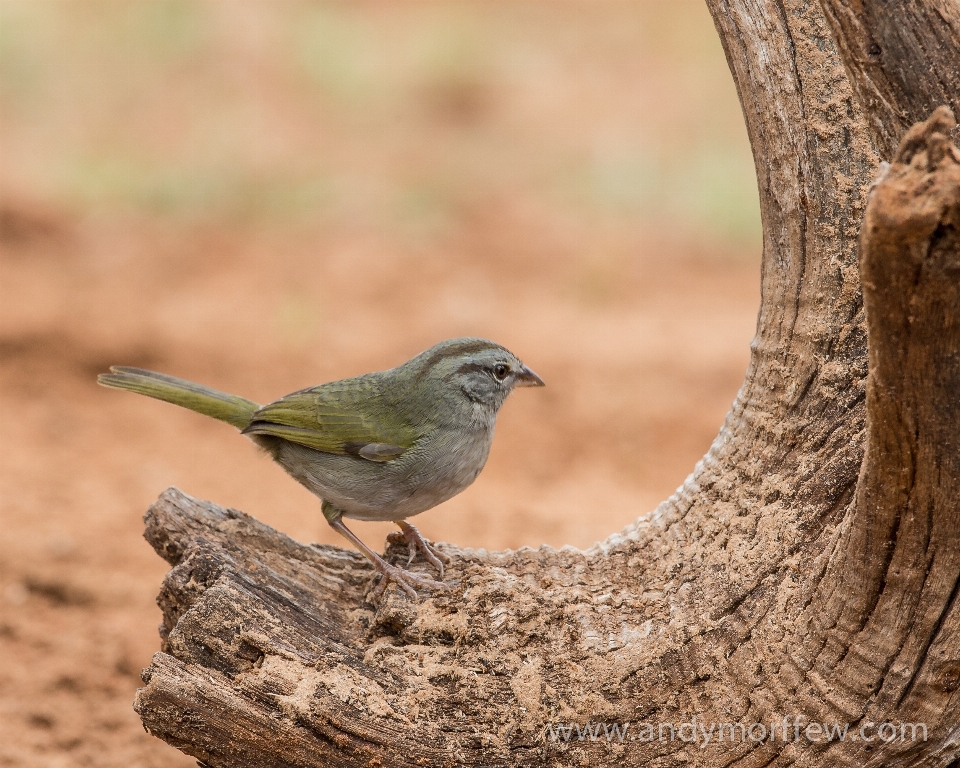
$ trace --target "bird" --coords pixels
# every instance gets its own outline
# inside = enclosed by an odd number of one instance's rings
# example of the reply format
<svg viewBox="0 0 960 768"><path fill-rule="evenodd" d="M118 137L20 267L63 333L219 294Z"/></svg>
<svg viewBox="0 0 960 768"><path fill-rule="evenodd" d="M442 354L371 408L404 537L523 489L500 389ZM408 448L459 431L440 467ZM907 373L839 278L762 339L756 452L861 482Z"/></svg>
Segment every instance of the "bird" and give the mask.
<svg viewBox="0 0 960 768"><path fill-rule="evenodd" d="M445 340L394 368L301 389L265 405L186 380L136 367L114 366L97 378L100 385L126 390L174 404L230 424L270 455L285 471L321 500L321 510L328 524L362 552L381 576L372 593L377 600L391 581L416 601L419 589L445 590L444 565L450 558L434 549L407 519L455 497L473 483L485 465L491 447L497 415L506 398L517 387L544 387L543 380L505 347L490 340L470 337ZM418 552L439 572L440 582L391 564L360 540L343 522L344 518L366 521L392 521L400 528L389 539L407 542L410 565Z"/></svg>

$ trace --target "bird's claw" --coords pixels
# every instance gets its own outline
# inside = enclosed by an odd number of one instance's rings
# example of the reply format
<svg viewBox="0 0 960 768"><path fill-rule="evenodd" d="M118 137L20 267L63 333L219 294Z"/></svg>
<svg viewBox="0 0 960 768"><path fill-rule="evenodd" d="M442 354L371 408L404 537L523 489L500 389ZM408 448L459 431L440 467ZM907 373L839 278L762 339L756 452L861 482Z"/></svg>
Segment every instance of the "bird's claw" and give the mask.
<svg viewBox="0 0 960 768"><path fill-rule="evenodd" d="M404 569L385 563L375 563L375 568L381 575L380 580L372 592L373 601L380 599L390 581L397 584L412 600L418 600L418 595L415 587L445 591L450 589L446 584L424 577Z"/></svg>
<svg viewBox="0 0 960 768"><path fill-rule="evenodd" d="M421 535L416 527L404 521L397 521L396 524L400 527L400 531L389 534L387 538L389 542L398 543L407 542L409 555L407 565L411 565L419 549L427 561L437 569L442 580L444 576L444 563L450 563L450 557L432 548L427 540Z"/></svg>

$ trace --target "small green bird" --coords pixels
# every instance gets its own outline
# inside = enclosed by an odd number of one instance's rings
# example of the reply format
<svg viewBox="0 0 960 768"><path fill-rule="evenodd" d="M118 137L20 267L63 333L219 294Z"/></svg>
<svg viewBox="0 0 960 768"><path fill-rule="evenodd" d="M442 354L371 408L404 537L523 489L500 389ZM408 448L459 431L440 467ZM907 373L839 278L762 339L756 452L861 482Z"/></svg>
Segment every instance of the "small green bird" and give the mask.
<svg viewBox="0 0 960 768"><path fill-rule="evenodd" d="M446 589L446 585L389 564L344 525L342 518L396 522L410 551L409 566L419 549L443 579L445 555L435 552L415 528L404 520L450 499L472 484L486 463L500 406L515 387L545 385L541 378L504 347L482 338L461 338L442 342L395 368L299 390L265 406L188 381L142 369L117 366L97 378L101 385L128 390L163 400L231 424L269 453L289 474L322 500L322 511L329 524L361 550L382 576L373 596L379 596L390 580L395 582L415 599L415 587Z"/></svg>

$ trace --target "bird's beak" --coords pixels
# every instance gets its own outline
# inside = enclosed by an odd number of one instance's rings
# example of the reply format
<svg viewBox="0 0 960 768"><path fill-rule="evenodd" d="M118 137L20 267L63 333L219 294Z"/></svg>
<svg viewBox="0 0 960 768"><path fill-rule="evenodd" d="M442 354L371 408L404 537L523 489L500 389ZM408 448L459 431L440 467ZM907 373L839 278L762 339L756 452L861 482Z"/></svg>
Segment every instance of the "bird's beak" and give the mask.
<svg viewBox="0 0 960 768"><path fill-rule="evenodd" d="M515 387L540 387L545 386L544 381L533 371L523 364L516 376L515 383Z"/></svg>

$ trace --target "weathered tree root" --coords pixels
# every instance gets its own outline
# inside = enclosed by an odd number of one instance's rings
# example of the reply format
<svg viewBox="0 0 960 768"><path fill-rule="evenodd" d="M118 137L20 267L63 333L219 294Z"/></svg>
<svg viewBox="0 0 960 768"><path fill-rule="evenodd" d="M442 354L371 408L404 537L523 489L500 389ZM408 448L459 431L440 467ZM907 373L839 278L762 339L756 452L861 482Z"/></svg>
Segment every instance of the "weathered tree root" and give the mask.
<svg viewBox="0 0 960 768"><path fill-rule="evenodd" d="M681 489L649 516L586 552L569 549L491 553L444 547L452 591L414 603L391 587L378 607L365 602L373 572L358 554L334 548L301 545L246 516L168 490L147 513L147 539L173 565L161 592L163 650L147 670L135 704L148 730L212 766L553 766L573 765L728 766L955 766L960 764L960 226L960 154L948 141L954 117L944 108L910 131L867 197L878 161L867 119L896 108L904 77L884 80L883 110L858 104L842 69L857 74L848 7L838 0L819 6L766 3L710 0L741 95L758 162L765 232L763 302L748 377L714 445ZM929 66L955 66L960 45L934 50ZM874 0L859 0L864 20L882 17ZM945 29L953 29L949 9L939 10ZM930 10L940 0L914 0Z"/></svg>
<svg viewBox="0 0 960 768"><path fill-rule="evenodd" d="M650 519L651 534L583 553L570 550L488 554L448 549L455 592L415 604L392 588L379 608L363 602L371 571L360 556L334 548L300 545L239 512L226 511L170 489L147 514L147 538L174 566L162 590L164 648L147 671L136 705L148 730L212 765L550 765L606 762L719 765L728 762L813 765L947 765L960 754L960 449L960 153L945 140L953 118L945 108L911 131L871 195L861 241L867 317L871 332L866 459L852 506L837 527L800 546L731 603L716 599L727 588L718 555L745 557L764 519L715 515L713 532L697 526L716 546L708 557L689 540L696 529L686 518L671 527ZM924 724L927 741L814 743L782 726L780 739L691 745L678 738L645 742L641 723L682 725L694 716L705 726L729 723L851 724L851 734L867 723ZM589 723L632 723L626 741L554 741L552 734ZM685 570L676 554L695 562Z"/></svg>

